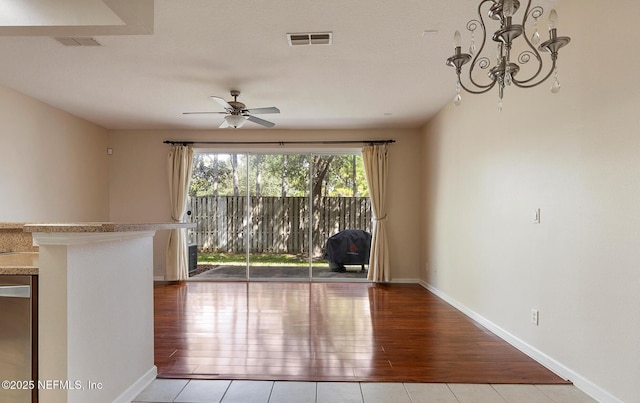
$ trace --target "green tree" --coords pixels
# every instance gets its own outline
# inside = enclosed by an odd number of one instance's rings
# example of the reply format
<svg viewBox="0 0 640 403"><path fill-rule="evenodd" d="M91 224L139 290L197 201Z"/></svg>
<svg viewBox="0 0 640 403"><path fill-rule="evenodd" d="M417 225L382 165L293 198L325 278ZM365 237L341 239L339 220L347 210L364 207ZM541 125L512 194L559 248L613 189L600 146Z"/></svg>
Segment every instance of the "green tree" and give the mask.
<svg viewBox="0 0 640 403"><path fill-rule="evenodd" d="M238 167L238 155L236 154L231 154L232 179L233 181L233 196L239 196L239 188Z"/></svg>
<svg viewBox="0 0 640 403"><path fill-rule="evenodd" d="M198 154L194 155L192 179L189 194L193 196L215 195L218 190L220 183L226 181L230 174L228 167L220 162L217 154Z"/></svg>
<svg viewBox="0 0 640 403"><path fill-rule="evenodd" d="M368 196L368 189L362 159L356 155L337 155L332 161L326 176L325 175L324 195L332 197L357 197Z"/></svg>
<svg viewBox="0 0 640 403"><path fill-rule="evenodd" d="M281 196L306 196L311 188L315 196L346 197L368 196L368 191L361 157L356 155L342 155L280 154L252 155L247 159L247 154L195 154L190 195L217 195L228 196L245 194L248 180L250 195ZM247 179L247 162L251 173Z"/></svg>

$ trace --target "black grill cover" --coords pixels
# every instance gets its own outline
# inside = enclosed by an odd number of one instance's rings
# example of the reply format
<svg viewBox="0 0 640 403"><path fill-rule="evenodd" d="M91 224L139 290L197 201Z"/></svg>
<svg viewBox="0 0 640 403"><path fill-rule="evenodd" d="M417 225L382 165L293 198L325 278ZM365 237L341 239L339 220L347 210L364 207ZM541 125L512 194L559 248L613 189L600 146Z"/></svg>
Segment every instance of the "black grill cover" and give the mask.
<svg viewBox="0 0 640 403"><path fill-rule="evenodd" d="M330 237L327 241L324 255L324 259L329 261L331 269L341 268L345 265L363 265L369 263L369 259L372 235L364 230L352 229L346 229Z"/></svg>

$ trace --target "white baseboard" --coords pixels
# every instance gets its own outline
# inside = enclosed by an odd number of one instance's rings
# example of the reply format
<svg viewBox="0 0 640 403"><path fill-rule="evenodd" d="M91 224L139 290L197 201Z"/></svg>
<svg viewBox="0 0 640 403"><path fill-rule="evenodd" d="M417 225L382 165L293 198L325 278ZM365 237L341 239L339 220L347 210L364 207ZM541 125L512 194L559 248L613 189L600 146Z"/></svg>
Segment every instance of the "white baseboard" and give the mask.
<svg viewBox="0 0 640 403"><path fill-rule="evenodd" d="M595 399L600 402L613 403L623 403L623 401L617 398L610 393L566 366L508 332L477 313L466 306L430 284L420 279L418 283L431 292L492 332L522 352L538 362L562 378L570 381L578 388Z"/></svg>
<svg viewBox="0 0 640 403"><path fill-rule="evenodd" d="M128 388L119 396L113 400L113 403L129 403L133 400L148 386L156 379L157 375L157 367L154 365L151 369L135 382Z"/></svg>
<svg viewBox="0 0 640 403"><path fill-rule="evenodd" d="M164 281L164 276L154 276L153 280L155 281L153 282Z"/></svg>
<svg viewBox="0 0 640 403"><path fill-rule="evenodd" d="M395 278L391 280L390 283L403 284L418 284L422 281L420 279L414 278Z"/></svg>

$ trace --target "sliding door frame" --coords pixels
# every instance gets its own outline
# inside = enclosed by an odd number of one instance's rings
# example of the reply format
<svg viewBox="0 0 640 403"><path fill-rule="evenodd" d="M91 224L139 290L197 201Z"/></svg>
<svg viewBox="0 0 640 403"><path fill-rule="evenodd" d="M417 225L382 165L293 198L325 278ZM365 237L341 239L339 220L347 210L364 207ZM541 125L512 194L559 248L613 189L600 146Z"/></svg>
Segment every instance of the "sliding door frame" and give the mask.
<svg viewBox="0 0 640 403"><path fill-rule="evenodd" d="M244 229L245 235L245 281L250 282L366 282L372 282L365 278L313 278L313 222L314 218L312 166L309 167L307 174L308 191L307 202L309 214L307 257L308 273L306 278L263 278L251 277L251 243L252 237L251 224L253 220L252 214L250 190L250 157L258 155L306 155L312 158L319 155L361 155L361 149L343 146L337 147L325 147L317 148L313 147L279 148L223 149L200 148L193 151L199 154L229 154L244 155L246 159L246 182L244 191L246 195L245 209L246 221Z"/></svg>

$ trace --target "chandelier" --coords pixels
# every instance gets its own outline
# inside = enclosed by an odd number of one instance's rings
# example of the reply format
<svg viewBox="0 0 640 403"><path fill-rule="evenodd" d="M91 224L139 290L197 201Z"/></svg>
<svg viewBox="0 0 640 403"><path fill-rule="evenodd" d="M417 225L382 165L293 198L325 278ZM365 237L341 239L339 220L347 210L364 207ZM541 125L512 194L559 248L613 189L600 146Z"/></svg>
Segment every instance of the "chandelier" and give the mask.
<svg viewBox="0 0 640 403"><path fill-rule="evenodd" d="M515 86L522 88L532 88L544 82L553 74L554 80L551 89L551 93L557 93L560 89L558 78L558 50L570 42L570 37L558 36L556 29L558 18L557 12L553 9L549 14L549 39L541 43L538 28L538 20L544 13L544 9L539 6L531 7L531 0L527 0L521 24L513 24L513 18L521 6L519 0L481 0L478 9L479 19L470 20L466 27L471 34L471 42L468 53L462 53L460 32L456 31L454 37L455 54L446 60L447 65L455 68L457 76L456 93L453 103L458 106L462 103L461 88L472 94L481 94L491 91L497 84L499 93L498 111L502 111L505 87ZM483 7L490 19L500 26L490 37L497 47L496 57L485 56L487 37L487 30L483 13ZM529 62L534 63L531 59L535 59L535 65L527 77L518 76L521 68ZM468 73L470 84L464 85L461 78L463 66L471 61ZM551 64L543 74L543 59L540 52L549 52ZM487 70L488 79L481 82L474 77L474 71ZM523 39L516 49L522 49L517 58L513 58L514 41L519 38ZM478 28L482 37L480 47L476 47L475 37ZM530 36L527 32L527 22L533 18L533 32Z"/></svg>

